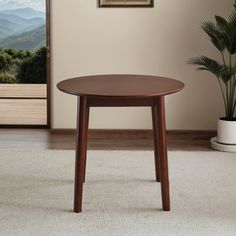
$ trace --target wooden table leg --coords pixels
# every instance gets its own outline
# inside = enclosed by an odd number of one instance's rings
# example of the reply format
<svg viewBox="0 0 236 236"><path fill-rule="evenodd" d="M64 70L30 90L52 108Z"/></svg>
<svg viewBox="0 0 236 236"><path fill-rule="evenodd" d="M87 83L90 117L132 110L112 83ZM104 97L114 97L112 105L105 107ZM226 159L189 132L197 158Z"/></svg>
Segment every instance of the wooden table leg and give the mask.
<svg viewBox="0 0 236 236"><path fill-rule="evenodd" d="M158 119L157 118L157 111L156 107L152 107L152 117L153 129L154 141L154 145L155 165L156 181L159 182L160 182L161 178L160 173L160 162L158 154L158 141L157 137L158 133L157 126Z"/></svg>
<svg viewBox="0 0 236 236"><path fill-rule="evenodd" d="M89 107L87 107L87 112L86 127L87 130L85 140L88 140L88 136L89 124ZM87 156L87 150L85 156L84 172L84 177L83 181L85 182L86 176L86 170ZM86 151L87 149L87 141L86 143Z"/></svg>
<svg viewBox="0 0 236 236"><path fill-rule="evenodd" d="M164 96L162 96L156 98L156 102L157 120L157 138L159 145L158 153L160 161L161 179L162 202L163 210L165 211L169 211L170 209L170 202L169 187L168 166L167 148L166 133L165 109L165 105Z"/></svg>
<svg viewBox="0 0 236 236"><path fill-rule="evenodd" d="M87 124L88 116L88 109L86 99L86 97L78 97L78 101L77 122L77 134L76 149L75 170L75 176L74 197L74 212L78 213L82 211L82 201L83 185L84 177L85 163L87 147L87 131L88 133L86 122Z"/></svg>

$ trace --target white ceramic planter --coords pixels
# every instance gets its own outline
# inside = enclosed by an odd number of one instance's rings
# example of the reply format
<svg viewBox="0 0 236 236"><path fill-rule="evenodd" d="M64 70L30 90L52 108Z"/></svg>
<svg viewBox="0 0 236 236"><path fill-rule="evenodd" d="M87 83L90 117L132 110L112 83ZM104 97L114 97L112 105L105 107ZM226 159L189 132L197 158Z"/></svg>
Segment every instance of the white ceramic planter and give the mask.
<svg viewBox="0 0 236 236"><path fill-rule="evenodd" d="M219 143L231 145L236 145L236 120L234 121L228 121L220 119L218 119L217 124L217 140Z"/></svg>

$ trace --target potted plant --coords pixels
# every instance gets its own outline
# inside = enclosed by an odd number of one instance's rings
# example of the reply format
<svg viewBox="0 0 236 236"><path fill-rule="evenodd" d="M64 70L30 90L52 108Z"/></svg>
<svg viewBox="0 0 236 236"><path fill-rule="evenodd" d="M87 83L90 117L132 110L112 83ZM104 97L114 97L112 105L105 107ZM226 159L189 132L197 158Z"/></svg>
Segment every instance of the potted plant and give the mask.
<svg viewBox="0 0 236 236"><path fill-rule="evenodd" d="M196 57L189 60L190 64L198 65L198 70L205 70L210 72L215 75L219 85L221 91L224 104L225 113L224 117L218 119L217 126L217 142L224 144L236 145L236 119L234 115L236 106L236 39L236 0L234 5L233 10L228 19L226 19L220 16L215 16L215 23L206 21L202 23L202 28L207 35L209 36L210 40L214 46L219 52L221 57L221 62L210 58L206 56Z"/></svg>

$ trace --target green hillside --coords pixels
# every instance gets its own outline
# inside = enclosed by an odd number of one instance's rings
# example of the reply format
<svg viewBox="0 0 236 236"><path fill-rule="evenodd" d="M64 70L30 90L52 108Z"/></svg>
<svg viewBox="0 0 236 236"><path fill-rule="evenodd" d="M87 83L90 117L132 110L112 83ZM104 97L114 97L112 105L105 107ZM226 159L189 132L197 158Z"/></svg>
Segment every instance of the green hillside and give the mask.
<svg viewBox="0 0 236 236"><path fill-rule="evenodd" d="M41 26L36 28L36 29L26 32L16 35L5 38L0 40L0 48L13 48L21 50L34 50L40 47L45 46L46 42L46 26L44 25Z"/></svg>
<svg viewBox="0 0 236 236"><path fill-rule="evenodd" d="M8 14L2 13L0 11L0 19L6 20L10 22L20 24L24 26L37 26L41 25L45 23L45 19L43 18L35 17L30 19L26 19L12 14Z"/></svg>
<svg viewBox="0 0 236 236"><path fill-rule="evenodd" d="M29 31L34 29L44 24L45 24L45 20L41 18L24 19L17 16L11 15L5 15L0 13L0 39L1 39L14 35Z"/></svg>
<svg viewBox="0 0 236 236"><path fill-rule="evenodd" d="M6 38L7 37L13 34L15 34L21 30L22 30L26 27L25 26L21 24L16 22L12 22L8 20L4 19L1 19L0 17L0 39Z"/></svg>

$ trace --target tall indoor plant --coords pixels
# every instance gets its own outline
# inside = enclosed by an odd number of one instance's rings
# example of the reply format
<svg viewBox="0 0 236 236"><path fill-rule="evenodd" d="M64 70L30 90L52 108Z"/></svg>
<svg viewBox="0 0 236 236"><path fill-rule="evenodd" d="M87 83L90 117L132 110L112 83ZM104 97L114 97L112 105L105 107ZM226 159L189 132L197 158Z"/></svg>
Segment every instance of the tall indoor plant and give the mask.
<svg viewBox="0 0 236 236"><path fill-rule="evenodd" d="M217 79L222 95L224 104L225 112L225 117L218 119L217 133L217 141L221 143L228 144L236 144L236 119L234 115L236 107L236 44L236 0L232 12L228 18L226 19L220 16L215 16L215 23L206 21L202 23L202 28L209 37L212 43L219 52L221 57L221 62L210 58L206 56L196 57L189 60L189 63L197 65L199 70L205 70L210 72L214 74Z"/></svg>

